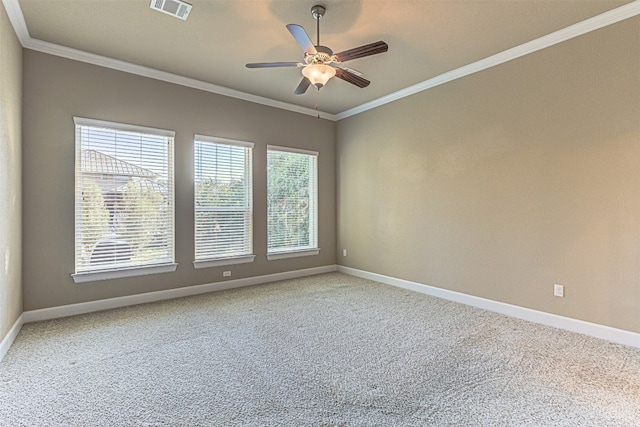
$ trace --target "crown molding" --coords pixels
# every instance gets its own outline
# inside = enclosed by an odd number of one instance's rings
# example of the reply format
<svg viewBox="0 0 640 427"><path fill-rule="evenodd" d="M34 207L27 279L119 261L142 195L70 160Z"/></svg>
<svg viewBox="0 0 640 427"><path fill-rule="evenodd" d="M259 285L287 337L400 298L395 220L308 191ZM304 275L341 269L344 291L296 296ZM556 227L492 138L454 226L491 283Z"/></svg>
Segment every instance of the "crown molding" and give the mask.
<svg viewBox="0 0 640 427"><path fill-rule="evenodd" d="M137 75L171 83L221 95L294 112L322 118L335 121L334 115L313 109L303 107L240 91L163 71L75 49L36 39L30 38L23 47L33 50L69 59L104 67Z"/></svg>
<svg viewBox="0 0 640 427"><path fill-rule="evenodd" d="M335 116L337 121L361 113L426 90L521 57L610 25L640 14L640 0L636 0L625 5L580 22L547 35L472 63L439 75L435 77L337 114Z"/></svg>
<svg viewBox="0 0 640 427"><path fill-rule="evenodd" d="M335 115L329 113L255 95L187 77L103 56L32 38L30 35L21 9L18 0L2 0L14 30L23 48L95 65L192 88L250 102L325 119L335 121Z"/></svg>
<svg viewBox="0 0 640 427"><path fill-rule="evenodd" d="M22 11L20 6L17 0L2 0L9 19L21 45L24 47L30 38L30 37Z"/></svg>
<svg viewBox="0 0 640 427"><path fill-rule="evenodd" d="M21 44L24 48L146 77L259 104L334 121L338 121L449 82L521 57L635 16L640 15L640 0L636 0L624 5L539 38L472 63L444 73L419 83L349 109L337 114L333 114L255 95L206 82L91 53L32 38L29 33L18 0L2 0L13 28Z"/></svg>

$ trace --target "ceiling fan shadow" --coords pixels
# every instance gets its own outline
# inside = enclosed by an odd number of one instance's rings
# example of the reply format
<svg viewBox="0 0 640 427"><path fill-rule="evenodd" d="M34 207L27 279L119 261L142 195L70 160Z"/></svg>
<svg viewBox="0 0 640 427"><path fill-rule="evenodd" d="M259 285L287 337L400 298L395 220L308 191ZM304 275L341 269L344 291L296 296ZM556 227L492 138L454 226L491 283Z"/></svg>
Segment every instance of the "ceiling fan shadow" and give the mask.
<svg viewBox="0 0 640 427"><path fill-rule="evenodd" d="M329 0L321 1L317 0L305 1L293 1L269 0L268 9L275 18L284 24L295 23L307 27L310 32L315 26L315 21L309 13L310 8L316 4L324 6L329 11L327 23L323 22L323 34L337 34L344 33L355 27L361 14L362 4L362 0ZM300 17L304 17L309 20L301 23Z"/></svg>

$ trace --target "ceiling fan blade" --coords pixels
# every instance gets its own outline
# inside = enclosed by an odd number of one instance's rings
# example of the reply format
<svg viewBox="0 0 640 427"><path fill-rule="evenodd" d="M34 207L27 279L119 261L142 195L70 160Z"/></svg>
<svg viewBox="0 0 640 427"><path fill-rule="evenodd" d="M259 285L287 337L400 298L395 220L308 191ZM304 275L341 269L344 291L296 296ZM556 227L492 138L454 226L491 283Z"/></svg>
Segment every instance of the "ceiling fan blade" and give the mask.
<svg viewBox="0 0 640 427"><path fill-rule="evenodd" d="M339 62L344 62L368 56L386 52L388 51L388 45L383 41L376 42L351 49L335 54L336 57Z"/></svg>
<svg viewBox="0 0 640 427"><path fill-rule="evenodd" d="M317 51L311 40L303 27L299 25L295 24L288 24L286 26L289 31L298 43L307 54L316 54Z"/></svg>
<svg viewBox="0 0 640 427"><path fill-rule="evenodd" d="M297 62L271 62L267 63L247 63L246 66L248 68L265 68L286 67L296 67L303 64L301 64Z"/></svg>
<svg viewBox="0 0 640 427"><path fill-rule="evenodd" d="M340 68L346 71L358 76L362 76L364 74L352 68L345 66L340 63L336 62L332 62L327 65L330 65L337 68Z"/></svg>
<svg viewBox="0 0 640 427"><path fill-rule="evenodd" d="M303 77L302 81L300 83L294 92L297 95L304 94L310 85L311 84L310 80L306 77Z"/></svg>
<svg viewBox="0 0 640 427"><path fill-rule="evenodd" d="M341 68L336 68L336 77L341 79L358 87L361 88L367 87L371 82L359 76L352 73Z"/></svg>

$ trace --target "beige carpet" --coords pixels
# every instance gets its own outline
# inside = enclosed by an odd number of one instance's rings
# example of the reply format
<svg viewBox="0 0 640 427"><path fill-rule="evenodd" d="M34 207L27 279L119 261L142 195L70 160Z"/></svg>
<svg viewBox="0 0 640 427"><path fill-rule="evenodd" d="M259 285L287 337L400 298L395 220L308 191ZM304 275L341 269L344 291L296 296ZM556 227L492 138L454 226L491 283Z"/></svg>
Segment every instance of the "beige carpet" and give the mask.
<svg viewBox="0 0 640 427"><path fill-rule="evenodd" d="M460 426L640 426L640 350L519 320L338 273L329 274L25 325L0 366L0 426Z"/></svg>

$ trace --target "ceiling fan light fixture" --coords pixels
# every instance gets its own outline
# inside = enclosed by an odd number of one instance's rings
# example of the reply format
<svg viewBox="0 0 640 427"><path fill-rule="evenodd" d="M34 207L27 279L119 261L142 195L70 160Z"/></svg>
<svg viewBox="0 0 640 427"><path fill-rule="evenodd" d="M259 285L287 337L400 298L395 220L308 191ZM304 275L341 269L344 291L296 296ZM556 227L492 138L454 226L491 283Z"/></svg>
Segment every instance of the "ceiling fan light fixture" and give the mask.
<svg viewBox="0 0 640 427"><path fill-rule="evenodd" d="M361 88L367 87L371 82L362 77L362 73L342 65L344 62L377 54L387 52L388 46L383 40L340 52L334 55L333 51L328 47L320 44L320 33L319 22L326 12L326 7L316 4L311 10L313 16L316 21L317 33L317 42L315 46L303 27L296 24L287 24L286 28L304 51L304 62L282 62L248 63L244 66L248 68L301 67L304 76L293 93L299 95L304 94L311 85L319 90L334 76L346 82Z"/></svg>
<svg viewBox="0 0 640 427"><path fill-rule="evenodd" d="M311 83L318 90L324 86L328 81L330 79L336 75L336 69L328 65L322 64L311 64L306 66L302 69L302 73Z"/></svg>

